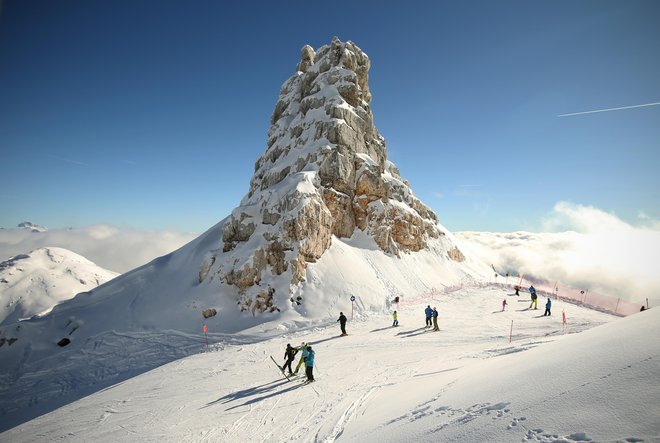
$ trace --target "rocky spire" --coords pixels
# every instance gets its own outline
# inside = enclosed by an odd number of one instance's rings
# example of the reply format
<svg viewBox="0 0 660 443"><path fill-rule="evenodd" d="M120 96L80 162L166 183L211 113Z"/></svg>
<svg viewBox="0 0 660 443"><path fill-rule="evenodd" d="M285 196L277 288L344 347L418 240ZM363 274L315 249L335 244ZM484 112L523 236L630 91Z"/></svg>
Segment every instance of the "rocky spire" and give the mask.
<svg viewBox="0 0 660 443"><path fill-rule="evenodd" d="M277 309L269 285L273 278L287 278L292 286L304 281L307 264L316 261L330 247L333 237L351 237L356 229L368 233L385 253L396 255L426 248L428 241L444 235L435 214L416 197L395 166L388 161L385 141L374 125L368 79L371 59L353 42L342 42L335 37L330 45L323 46L316 52L309 45L303 46L296 73L283 84L271 120L266 151L257 161L248 193L224 224L222 232L222 249L209 254L200 271L200 280L218 278L223 282L238 287L243 308L261 311ZM462 253L448 244L446 254L452 260L463 261Z"/></svg>

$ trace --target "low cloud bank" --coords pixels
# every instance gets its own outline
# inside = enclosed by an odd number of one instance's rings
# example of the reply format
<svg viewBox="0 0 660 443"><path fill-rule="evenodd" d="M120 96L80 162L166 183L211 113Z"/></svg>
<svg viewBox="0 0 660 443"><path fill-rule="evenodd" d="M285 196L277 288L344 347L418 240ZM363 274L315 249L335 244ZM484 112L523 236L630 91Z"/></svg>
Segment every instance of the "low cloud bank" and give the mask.
<svg viewBox="0 0 660 443"><path fill-rule="evenodd" d="M129 228L120 228L108 225L96 225L88 227L48 230L44 232L33 232L29 230L17 228L13 229L0 229L0 262L16 255L27 253L35 249L43 247L59 247L67 249L79 254L92 261L102 268L121 273L126 272L147 263L157 257L170 253L197 237L199 234L173 231L154 231Z"/></svg>
<svg viewBox="0 0 660 443"><path fill-rule="evenodd" d="M515 232L509 233L460 232L456 235L463 239L471 251L488 263L492 263L499 272L515 274L522 273L605 294L641 304L648 298L652 306L660 303L660 272L656 269L660 261L660 223L643 214L639 215L639 222L633 225L597 208L561 202L554 207L552 212L543 222L544 233Z"/></svg>

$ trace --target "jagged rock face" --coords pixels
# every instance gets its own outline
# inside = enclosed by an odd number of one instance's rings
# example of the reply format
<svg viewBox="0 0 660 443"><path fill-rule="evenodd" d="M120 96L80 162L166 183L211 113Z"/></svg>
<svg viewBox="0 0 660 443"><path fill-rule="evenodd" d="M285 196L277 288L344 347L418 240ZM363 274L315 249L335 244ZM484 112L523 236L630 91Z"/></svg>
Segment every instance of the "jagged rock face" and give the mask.
<svg viewBox="0 0 660 443"><path fill-rule="evenodd" d="M372 98L368 83L369 57L354 44L334 38L331 44L322 47L316 52L309 46L303 46L296 73L283 84L271 120L266 152L257 160L249 191L223 227L223 251L210 254L200 271L200 280L216 276L225 283L237 286L244 297L239 303L243 309L252 309L258 301L255 294L264 294L265 277L290 273L290 283L294 285L304 280L306 264L317 260L331 245L332 237L350 237L357 228L371 235L384 252L396 255L425 248L429 239L444 235L433 212L414 196L407 182L402 179L396 167L388 161L385 141L374 125L370 104ZM451 254L454 259L459 257L459 252Z"/></svg>

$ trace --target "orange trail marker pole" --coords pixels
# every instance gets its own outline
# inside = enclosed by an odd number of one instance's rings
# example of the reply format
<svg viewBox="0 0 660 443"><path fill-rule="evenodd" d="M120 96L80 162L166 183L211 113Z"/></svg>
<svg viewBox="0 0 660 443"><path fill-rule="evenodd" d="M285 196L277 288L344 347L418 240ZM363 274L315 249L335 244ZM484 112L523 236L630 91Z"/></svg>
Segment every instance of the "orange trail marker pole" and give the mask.
<svg viewBox="0 0 660 443"><path fill-rule="evenodd" d="M204 323L203 327L203 331L204 331L206 345L207 351L208 353L209 349L208 339L207 332L207 327Z"/></svg>

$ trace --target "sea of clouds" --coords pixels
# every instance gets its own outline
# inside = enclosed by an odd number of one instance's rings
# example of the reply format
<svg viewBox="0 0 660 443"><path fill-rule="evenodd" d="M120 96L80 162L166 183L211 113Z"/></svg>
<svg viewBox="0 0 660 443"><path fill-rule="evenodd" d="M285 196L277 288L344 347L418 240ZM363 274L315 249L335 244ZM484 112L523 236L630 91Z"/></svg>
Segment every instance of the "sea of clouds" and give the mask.
<svg viewBox="0 0 660 443"><path fill-rule="evenodd" d="M496 268L499 273L525 274L605 294L641 304L648 298L651 304L660 304L660 273L657 268L660 263L660 223L641 213L635 225L624 221L615 215L593 207L559 201L543 222L543 233L519 232L507 233L461 232L456 234L464 240L471 251Z"/></svg>
<svg viewBox="0 0 660 443"><path fill-rule="evenodd" d="M542 222L542 233L523 232L503 233L479 232L460 232L455 234L465 242L465 248L495 268L499 273L522 274L585 289L642 304L647 297L652 305L660 304L660 223L643 214L632 224L597 208L564 202L559 202ZM161 230L147 230L106 225L96 225L82 228L54 229L43 232L33 232L28 229L0 229L0 261L43 247L53 246L68 249L81 255L102 267L116 272L123 273L147 263L155 258L172 252L195 238L200 234Z"/></svg>
<svg viewBox="0 0 660 443"><path fill-rule="evenodd" d="M26 254L33 250L44 247L61 247L72 251L82 256L104 268L119 273L124 273L142 265L160 256L170 253L197 237L199 234L165 230L146 230L133 228L117 227L109 225L95 225L87 227L77 228L54 229L43 232L33 232L28 229L13 228L9 229L0 229L0 262L19 254Z"/></svg>

